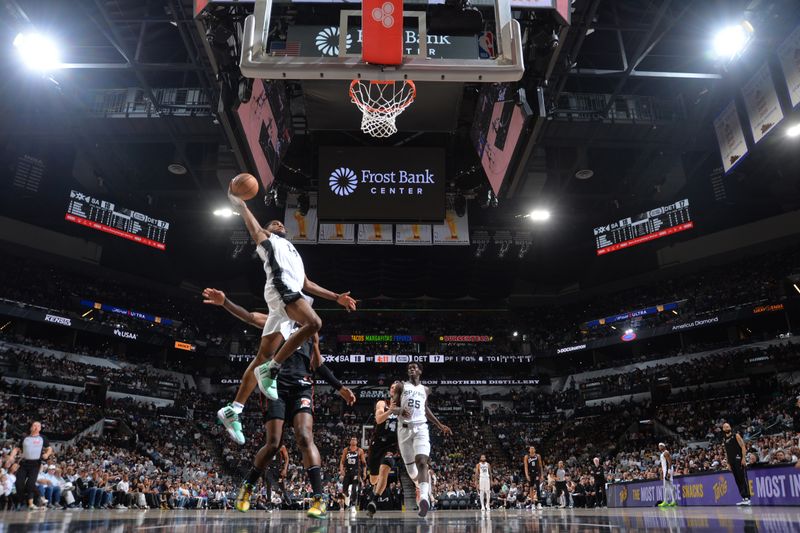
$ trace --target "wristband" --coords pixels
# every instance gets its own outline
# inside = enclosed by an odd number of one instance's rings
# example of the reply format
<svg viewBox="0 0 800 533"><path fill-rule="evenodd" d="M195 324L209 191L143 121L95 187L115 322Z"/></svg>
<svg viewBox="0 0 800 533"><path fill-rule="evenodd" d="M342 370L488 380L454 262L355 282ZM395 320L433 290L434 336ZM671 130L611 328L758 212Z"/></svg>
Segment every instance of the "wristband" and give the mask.
<svg viewBox="0 0 800 533"><path fill-rule="evenodd" d="M337 379L329 368L323 363L321 366L317 368L316 373L327 383L337 391L341 390L343 386L341 382Z"/></svg>

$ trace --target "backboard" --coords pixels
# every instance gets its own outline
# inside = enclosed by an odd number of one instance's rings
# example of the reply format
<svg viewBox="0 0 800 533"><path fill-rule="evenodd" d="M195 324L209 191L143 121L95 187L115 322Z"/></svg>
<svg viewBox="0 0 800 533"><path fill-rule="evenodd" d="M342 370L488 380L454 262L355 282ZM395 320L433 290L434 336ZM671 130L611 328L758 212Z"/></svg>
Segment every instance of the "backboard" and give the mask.
<svg viewBox="0 0 800 533"><path fill-rule="evenodd" d="M246 18L244 28L240 61L240 69L243 75L250 78L305 80L406 80L436 82L478 82L485 83L518 81L524 75L524 65L520 24L511 17L511 0L494 0L495 28L495 57L488 59L451 58L447 57L434 59L428 53L428 40L425 30L424 12L406 11L404 17L419 17L418 54L404 56L401 64L392 66L366 64L360 56L347 53L347 29L351 18L360 16L360 11L341 10L340 28L336 29L339 45L333 57L277 55L267 49L273 0L256 0L254 13Z"/></svg>

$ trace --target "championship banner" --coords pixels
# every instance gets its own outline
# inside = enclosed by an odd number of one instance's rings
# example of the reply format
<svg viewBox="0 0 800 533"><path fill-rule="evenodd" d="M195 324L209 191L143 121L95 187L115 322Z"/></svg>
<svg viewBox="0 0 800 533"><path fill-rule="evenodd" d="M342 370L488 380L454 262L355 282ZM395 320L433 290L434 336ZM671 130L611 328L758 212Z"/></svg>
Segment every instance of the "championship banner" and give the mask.
<svg viewBox="0 0 800 533"><path fill-rule="evenodd" d="M748 151L735 103L732 101L714 121L714 126L720 149L724 171L727 172L732 168L746 155Z"/></svg>
<svg viewBox="0 0 800 533"><path fill-rule="evenodd" d="M433 243L439 245L469 245L469 228L468 219L466 214L462 217L458 217L454 210L447 209L444 223L433 225Z"/></svg>
<svg viewBox="0 0 800 533"><path fill-rule="evenodd" d="M287 238L295 244L316 244L317 240L317 228L318 224L317 213L317 198L314 194L309 195L309 206L308 211L304 216L299 209L298 195L293 194L287 196L284 223L286 230Z"/></svg>
<svg viewBox="0 0 800 533"><path fill-rule="evenodd" d="M415 245L428 246L432 244L432 226L428 224L399 224L395 226L396 237L395 241L397 245Z"/></svg>
<svg viewBox="0 0 800 533"><path fill-rule="evenodd" d="M354 224L319 224L319 234L318 243L323 244L355 244L355 228Z"/></svg>
<svg viewBox="0 0 800 533"><path fill-rule="evenodd" d="M800 25L786 40L778 49L778 56L786 81L790 97L792 107L797 106L800 102Z"/></svg>
<svg viewBox="0 0 800 533"><path fill-rule="evenodd" d="M674 477L676 498L680 506L735 506L741 499L733 475L728 470L712 473ZM748 469L747 476L754 506L800 506L800 470L791 465ZM663 482L651 481L610 484L607 491L608 507L653 507L663 499Z"/></svg>
<svg viewBox="0 0 800 533"><path fill-rule="evenodd" d="M768 65L766 64L761 67L749 82L743 87L742 92L750 123L751 130L756 144L784 117L780 106Z"/></svg>
<svg viewBox="0 0 800 533"><path fill-rule="evenodd" d="M390 224L358 224L358 244L393 244L393 226Z"/></svg>

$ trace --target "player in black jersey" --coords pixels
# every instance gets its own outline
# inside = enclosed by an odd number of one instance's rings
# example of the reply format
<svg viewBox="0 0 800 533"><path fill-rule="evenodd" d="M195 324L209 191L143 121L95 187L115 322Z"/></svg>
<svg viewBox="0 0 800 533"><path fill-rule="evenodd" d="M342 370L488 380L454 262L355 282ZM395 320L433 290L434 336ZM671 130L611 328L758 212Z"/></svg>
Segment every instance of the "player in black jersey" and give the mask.
<svg viewBox="0 0 800 533"><path fill-rule="evenodd" d="M737 503L738 506L747 506L751 505L750 498L750 492L746 469L746 447L743 439L739 433L732 430L731 425L727 422L722 425L723 437L723 444L725 449L728 466L732 473L742 498L741 502Z"/></svg>
<svg viewBox="0 0 800 533"><path fill-rule="evenodd" d="M397 441L397 415L392 412L392 405L386 400L379 400L375 407L375 427L369 449L367 462L372 493L368 506L369 515L374 515L377 510L376 500L382 495L386 488L389 475L394 466L393 454L398 450ZM390 398L394 396L396 385L400 382L394 382L389 390Z"/></svg>
<svg viewBox="0 0 800 533"><path fill-rule="evenodd" d="M525 477L530 486L530 497L535 507L542 508L540 500L540 489L541 483L544 478L543 471L543 462L540 454L537 454L535 446L529 446L529 452L524 457L523 462Z"/></svg>
<svg viewBox="0 0 800 533"><path fill-rule="evenodd" d="M363 450L358 445L358 440L355 436L350 439L349 446L344 449L341 456L339 469L342 480L342 490L346 498L346 505L349 505L353 514L355 514L358 501L359 491L359 487L363 484L365 476L364 475L366 465L365 454Z"/></svg>
<svg viewBox="0 0 800 533"><path fill-rule="evenodd" d="M272 497L272 491L278 490L282 499L286 501L286 491L284 481L288 474L289 456L288 451L285 445L281 445L277 452L271 459L265 471L264 478L266 482L267 495L270 502Z"/></svg>
<svg viewBox="0 0 800 533"><path fill-rule="evenodd" d="M303 344L284 364L278 379L278 399L268 401L265 413L266 443L259 451L254 460L253 466L241 487L236 502L236 509L243 512L248 510L253 489L278 450L282 439L285 420L292 420L296 441L302 454L304 467L308 475L313 494L313 503L308 512L309 516L316 518L326 518L326 505L322 498L321 457L313 439L313 382L312 375L315 371L328 383L351 405L355 402L355 397L351 390L340 383L323 363L318 344L318 336L315 335L312 339Z"/></svg>

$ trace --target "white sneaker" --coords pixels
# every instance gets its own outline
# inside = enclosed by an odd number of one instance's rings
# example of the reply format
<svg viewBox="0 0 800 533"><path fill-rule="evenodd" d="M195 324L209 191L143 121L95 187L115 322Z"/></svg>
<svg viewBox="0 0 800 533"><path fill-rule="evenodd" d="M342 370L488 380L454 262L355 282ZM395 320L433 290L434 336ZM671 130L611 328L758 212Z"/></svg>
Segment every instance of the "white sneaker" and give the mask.
<svg viewBox="0 0 800 533"><path fill-rule="evenodd" d="M357 515L357 509L355 505L354 504L351 508L350 506L350 513L352 517L356 517Z"/></svg>
<svg viewBox="0 0 800 533"><path fill-rule="evenodd" d="M736 504L738 506L750 506L751 504L751 502L749 498L746 498Z"/></svg>
<svg viewBox="0 0 800 533"><path fill-rule="evenodd" d="M539 510L543 510L541 509L543 508L541 503L540 502L537 506L538 511Z"/></svg>

